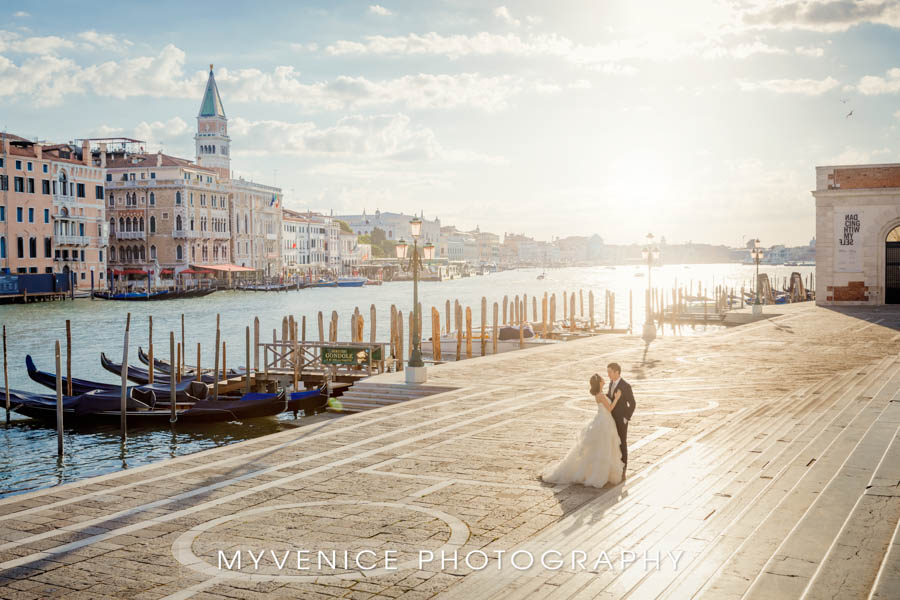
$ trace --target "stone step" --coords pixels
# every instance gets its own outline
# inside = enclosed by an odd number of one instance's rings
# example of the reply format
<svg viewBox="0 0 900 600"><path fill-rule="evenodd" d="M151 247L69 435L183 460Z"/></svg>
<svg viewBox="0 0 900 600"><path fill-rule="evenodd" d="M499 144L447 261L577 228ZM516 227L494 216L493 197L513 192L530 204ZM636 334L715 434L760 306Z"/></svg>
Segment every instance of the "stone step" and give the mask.
<svg viewBox="0 0 900 600"><path fill-rule="evenodd" d="M858 392L860 385L844 395L846 410L826 422L817 437L797 440L805 445L790 463L771 473L772 480L761 495L755 498L714 544L712 549L705 556L702 574L709 576L700 586L677 590L668 597L676 598L700 590L713 597L741 597L770 558L839 465L834 464L835 453L844 452L844 456L877 415L877 403L873 409L866 398L872 398L890 382L897 383L898 372L892 362L886 370L874 369L860 381L865 390ZM722 565L715 571L709 574L709 568L715 564L712 556L722 557Z"/></svg>
<svg viewBox="0 0 900 600"><path fill-rule="evenodd" d="M613 510L619 512L612 523L607 519L605 525L593 533L603 541L612 544L617 538L612 537L619 531L625 531L639 516L651 514L642 505L646 498L658 492L659 478L654 475L642 477L643 471L627 483L627 496L622 500L614 488L594 502L560 521L538 535L534 541L524 546L524 549L540 551L544 548L587 548L590 544L582 544L581 540L573 541L567 533L573 528L582 526L585 520L591 520L596 514L598 519ZM769 423L765 416L772 406L760 405L748 413L743 414L719 428L694 437L696 444L692 449L697 459L704 464L722 464L718 460L720 452L724 452L722 444L733 439L739 431L755 435L757 427L767 427ZM516 574L512 578L504 571L489 582L477 577L471 583L467 582L452 597L461 598L526 597L521 591L522 586L540 586L543 582L538 578ZM758 425L747 426L752 421ZM593 575L595 582L598 575Z"/></svg>
<svg viewBox="0 0 900 600"><path fill-rule="evenodd" d="M875 425L857 449L859 453L873 460L874 474L865 482L863 489L852 489L856 494L856 502L806 588L804 597L812 599L837 597L844 598L866 597L872 588L879 568L891 543L892 536L900 519L900 421L900 403L895 399L886 408ZM840 480L831 482L849 489L849 480L858 479L852 471L855 467L852 456L842 470ZM832 519L818 506L824 499L820 497L812 513L823 519ZM887 445L880 457L876 456L882 449L886 439Z"/></svg>
<svg viewBox="0 0 900 600"><path fill-rule="evenodd" d="M803 509L789 534L780 544L750 587L745 598L799 598L824 554L840 531L841 526L865 487L890 442L896 423L885 426L879 420L890 403L879 402L879 394L867 402L858 419L851 422L835 435L834 442L818 457L787 502L794 505L787 514L797 515L797 509ZM900 369L891 379L892 387L900 384Z"/></svg>
<svg viewBox="0 0 900 600"><path fill-rule="evenodd" d="M761 471L779 460L788 460L792 457L785 439L790 439L802 430L815 426L817 421L810 409L824 402L838 403L833 394L818 398L809 393L806 401L798 404L795 418L798 414L804 417L797 420L788 415L777 415L762 442L756 434L742 453L738 447L732 454L740 459L723 473L711 472L707 475L699 474L695 484L700 491L691 498L681 498L655 510L671 509L660 518L654 518L643 527L645 531L617 544L622 547L654 548L655 540L686 552L678 566L682 569L704 544L700 532L711 527L714 522L723 523L728 521L728 512L741 504L742 491L760 481ZM632 594L637 598L654 597L679 573L673 569L648 571L632 568L620 573L606 576L610 584L603 589L603 597L622 598ZM722 493L726 489L732 490L729 494Z"/></svg>
<svg viewBox="0 0 900 600"><path fill-rule="evenodd" d="M716 487L721 488L722 482L739 478L742 468L758 471L770 461L766 453L784 452L784 441L785 429L795 429L796 425L789 416L809 415L811 406L829 401L835 394L816 397L813 390L806 394L806 401L797 404L793 413L775 414L769 424L767 442L759 442L757 432L748 432L749 443L744 447L755 456L748 457L740 452L733 451L730 455L741 457L739 465L727 467L715 482L715 471L699 478L696 484L704 488L703 492L692 499L682 497L670 503L668 514L650 521L627 538L617 542L620 547L628 547L638 543L642 548L652 547L653 540L657 539L682 550L690 548L690 535L709 521L710 513L718 510L710 510L716 500L728 502L715 493ZM667 574L651 570L652 576L642 570L631 568L619 576L613 574L599 578L605 583L593 582L589 585L591 595L603 590L602 597L621 597L633 591L636 598L653 597L662 585L678 573L674 572ZM644 590L647 583L656 590ZM580 591L575 597L589 597ZM705 485L710 479L714 479L711 486ZM664 512L661 507L652 512ZM610 542L598 539L599 544ZM807 418L810 422L814 424L814 418Z"/></svg>
<svg viewBox="0 0 900 600"><path fill-rule="evenodd" d="M891 541L880 566L868 600L893 600L900 597L900 523L895 527Z"/></svg>
<svg viewBox="0 0 900 600"><path fill-rule="evenodd" d="M610 504L598 503L595 511L592 506L591 513L611 510L617 514L608 525L597 530L592 540L566 541L566 536L543 538L546 547L604 547L617 544L626 547L625 541L646 539L648 531L653 532L672 514L671 508L687 501L685 497L673 493L672 478L666 478L662 470L648 493L643 494L630 484L627 498L615 505L615 497ZM698 479L684 478L674 480L680 491L695 494L704 481L710 482L709 465L716 465L722 475L727 475L732 465L726 458L745 455L732 451L742 434L744 446L748 449L759 444L757 436L761 431L777 432L785 423L784 414L799 406L787 403L771 405L761 405L755 418L757 426L747 425L755 420L744 415L728 430L723 430L720 438L711 438L703 440L708 452L694 454L684 467L675 464L674 470L681 472L683 468L705 469L708 473L700 473ZM657 509L647 510L645 504L663 504ZM499 595L519 596L519 593L508 593L499 588ZM565 519L558 524L558 529L566 530ZM595 590L600 589L595 580L590 587ZM662 495L653 502L652 494L659 496L662 491ZM581 519L591 517L582 514ZM649 514L657 517L648 519ZM615 537L625 534L626 538ZM778 436L773 436L773 444Z"/></svg>
<svg viewBox="0 0 900 600"><path fill-rule="evenodd" d="M851 397L860 390L864 393L871 391L873 380L879 380L889 369L893 359L881 361L868 369L862 380L858 370L854 370L838 380L824 380L819 388L825 387L825 393L813 389L811 395L820 395L819 409L804 409L806 414L783 440L788 444L782 451L780 459L772 461L760 454L759 470L755 473L750 470L737 479L735 485L726 487L718 492L716 500L729 499L729 505L719 511L703 530L693 535L691 539L705 543L705 547L691 562L687 562L666 590L664 597L675 598L690 597L705 584L742 544L755 526L766 518L794 483L808 469L808 460L796 461L797 453L806 451L828 423L852 405L844 401L844 397ZM806 421L812 422L816 427L805 426ZM740 487L741 482L750 482L747 486Z"/></svg>

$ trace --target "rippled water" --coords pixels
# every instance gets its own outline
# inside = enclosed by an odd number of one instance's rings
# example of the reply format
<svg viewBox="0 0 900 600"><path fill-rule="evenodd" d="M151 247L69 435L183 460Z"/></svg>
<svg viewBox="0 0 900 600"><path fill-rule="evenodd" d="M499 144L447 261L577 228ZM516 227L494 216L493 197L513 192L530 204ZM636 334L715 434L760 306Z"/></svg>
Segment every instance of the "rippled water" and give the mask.
<svg viewBox="0 0 900 600"><path fill-rule="evenodd" d="M406 314L412 304L412 285L409 281L357 288L317 288L283 293L222 291L199 299L153 302L118 302L84 299L62 302L0 305L0 322L7 326L10 387L44 393L49 391L28 380L24 355L31 354L40 370L54 371L54 342L60 339L65 357L65 319L72 320L73 376L117 384L117 377L101 369L98 355L103 350L117 361L121 359L126 313L131 312L132 325L129 363L135 364L138 344L147 349L149 315L153 317L155 355L168 359L169 331L176 331L176 340L181 341L181 317L184 313L187 363L195 363L197 342L201 344L203 365L212 366L216 314L220 315L223 340L227 342L228 367L245 364L245 328L259 316L263 340L271 338L273 328L280 330L283 315L307 316L307 337L317 338L316 311L339 312L339 339L349 339L349 318L356 306L363 313L368 337L370 305L376 305L378 339L387 340L391 303ZM23 492L264 435L287 428L276 419L262 419L239 423L223 423L192 427L178 425L174 433L168 429L130 429L127 444L122 447L116 427L88 430L66 429L64 458L57 460L55 430L15 415L11 427L0 429L0 496ZM549 269L544 280L536 279L541 269L524 269L456 280L420 283L420 300L427 315L432 305L443 311L446 300L457 300L473 309L473 322L479 323L481 296L488 299L489 322L492 303L507 296L594 290L598 317L603 314L602 304L605 289L616 292L616 327L628 326L628 290L633 291L634 323L640 323L647 276L635 277L636 272L646 273L646 267L620 266ZM755 266L719 264L715 265L667 265L653 269L652 285L669 290L675 285L703 284L711 292L715 285L742 286L753 280ZM806 277L813 267L762 267L760 271L781 279L798 270ZM424 336L431 334L426 318Z"/></svg>

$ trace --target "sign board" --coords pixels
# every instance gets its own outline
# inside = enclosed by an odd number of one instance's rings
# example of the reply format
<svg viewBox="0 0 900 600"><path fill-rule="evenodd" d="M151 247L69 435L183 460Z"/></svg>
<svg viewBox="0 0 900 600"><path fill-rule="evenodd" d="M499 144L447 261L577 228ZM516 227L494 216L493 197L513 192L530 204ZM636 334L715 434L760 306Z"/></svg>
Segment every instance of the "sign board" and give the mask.
<svg viewBox="0 0 900 600"><path fill-rule="evenodd" d="M321 362L326 365L344 365L359 366L368 364L368 360L369 348L355 347L350 346L346 347L321 347ZM377 362L381 360L381 352L380 347L376 347L372 357L372 362Z"/></svg>
<svg viewBox="0 0 900 600"><path fill-rule="evenodd" d="M834 272L849 272L858 273L863 271L864 246L867 226L864 211L853 209L841 209L835 213L835 237Z"/></svg>

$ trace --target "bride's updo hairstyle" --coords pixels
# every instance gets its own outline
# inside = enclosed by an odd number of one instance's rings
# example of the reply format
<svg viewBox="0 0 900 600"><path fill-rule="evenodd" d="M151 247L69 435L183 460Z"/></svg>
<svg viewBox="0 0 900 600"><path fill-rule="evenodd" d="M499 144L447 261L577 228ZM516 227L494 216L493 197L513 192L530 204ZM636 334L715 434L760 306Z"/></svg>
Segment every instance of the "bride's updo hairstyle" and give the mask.
<svg viewBox="0 0 900 600"><path fill-rule="evenodd" d="M601 389L601 383L602 379L599 374L595 373L590 379L590 394L594 396L600 393Z"/></svg>

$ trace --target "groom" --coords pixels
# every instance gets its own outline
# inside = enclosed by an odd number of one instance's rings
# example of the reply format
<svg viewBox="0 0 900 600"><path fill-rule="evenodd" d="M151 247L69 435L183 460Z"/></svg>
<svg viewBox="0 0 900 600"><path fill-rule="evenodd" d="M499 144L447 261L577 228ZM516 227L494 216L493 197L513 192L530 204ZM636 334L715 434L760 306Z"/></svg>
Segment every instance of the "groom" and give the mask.
<svg viewBox="0 0 900 600"><path fill-rule="evenodd" d="M625 470L627 466L627 428L635 408L635 401L630 384L621 378L621 367L617 362L608 363L607 372L610 379L608 397L610 402L614 401L617 390L621 392L621 396L611 413L615 422L619 438L623 464L622 480L625 481Z"/></svg>

